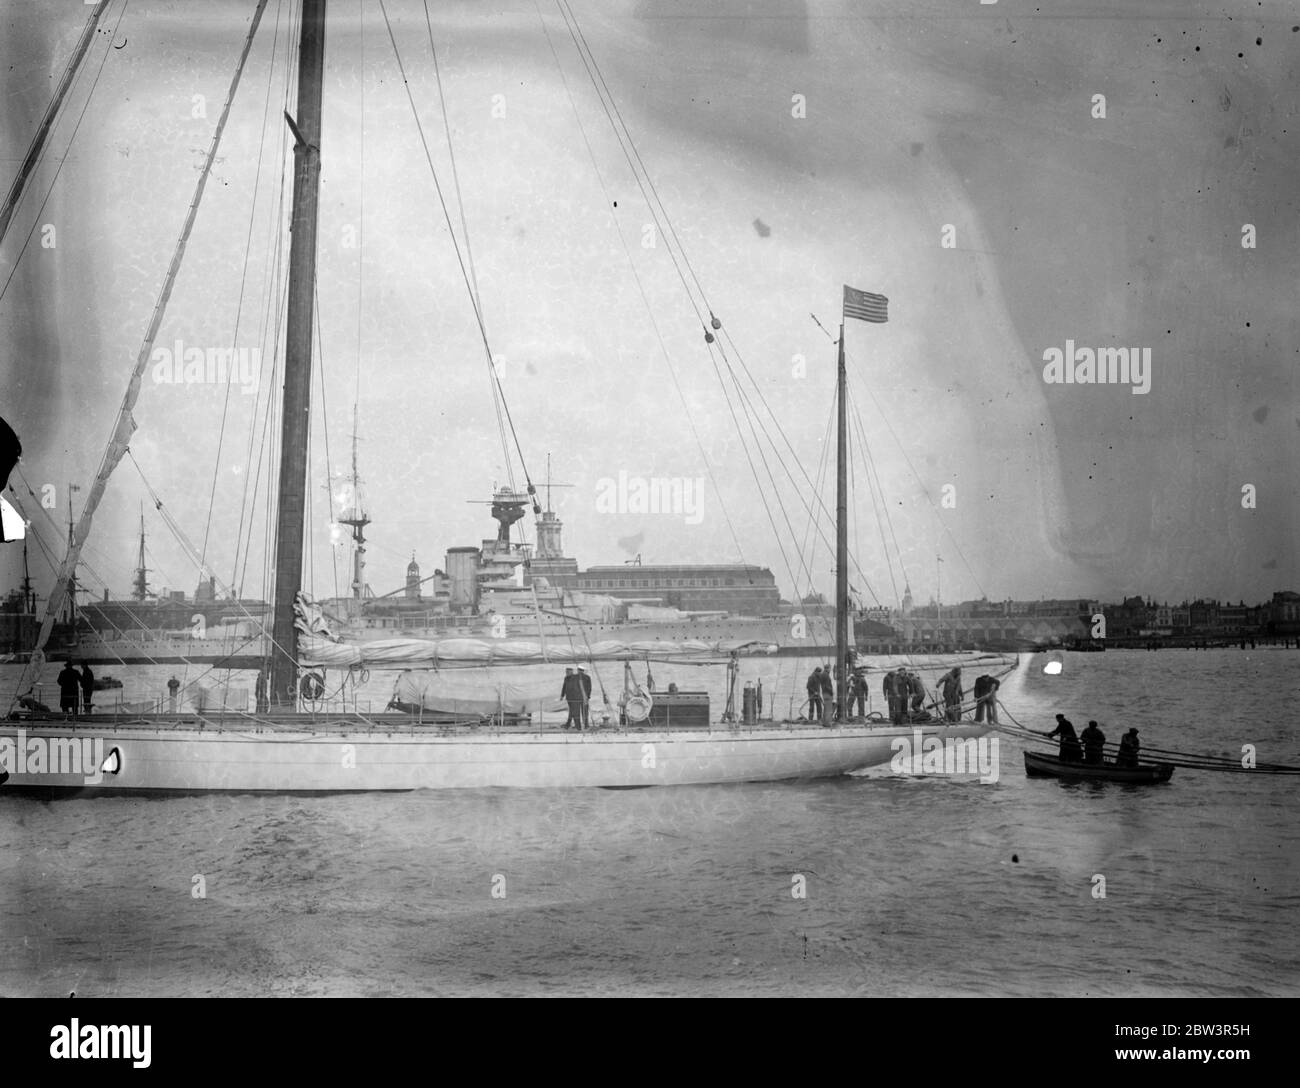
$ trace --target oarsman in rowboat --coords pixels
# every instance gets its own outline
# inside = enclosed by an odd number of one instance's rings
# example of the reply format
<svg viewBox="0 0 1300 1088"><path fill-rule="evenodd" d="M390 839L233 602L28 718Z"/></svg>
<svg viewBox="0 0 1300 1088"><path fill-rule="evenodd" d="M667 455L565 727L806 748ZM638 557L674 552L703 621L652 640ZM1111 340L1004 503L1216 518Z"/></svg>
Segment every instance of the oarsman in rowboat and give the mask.
<svg viewBox="0 0 1300 1088"><path fill-rule="evenodd" d="M1096 721L1090 720L1087 726L1080 735L1084 751L1084 762L1090 764L1101 764L1103 760L1103 753L1105 741L1104 733L1100 730Z"/></svg>
<svg viewBox="0 0 1300 1088"><path fill-rule="evenodd" d="M1053 731L1047 734L1048 739L1059 735L1060 741L1059 758L1064 762L1082 762L1083 752L1073 724L1059 712L1056 716L1057 726Z"/></svg>
<svg viewBox="0 0 1300 1088"><path fill-rule="evenodd" d="M1140 747L1138 739L1138 731L1136 727L1132 727L1125 733L1121 739L1116 760L1117 765L1123 767L1137 767Z"/></svg>

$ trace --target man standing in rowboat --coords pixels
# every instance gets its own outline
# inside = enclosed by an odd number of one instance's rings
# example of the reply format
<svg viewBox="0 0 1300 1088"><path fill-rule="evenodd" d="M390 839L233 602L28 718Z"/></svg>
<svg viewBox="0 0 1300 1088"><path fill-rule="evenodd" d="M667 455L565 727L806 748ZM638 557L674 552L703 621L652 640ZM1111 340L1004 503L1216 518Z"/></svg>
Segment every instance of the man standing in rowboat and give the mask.
<svg viewBox="0 0 1300 1088"><path fill-rule="evenodd" d="M1138 731L1136 727L1132 727L1122 737L1119 746L1116 762L1119 767L1137 767L1139 750Z"/></svg>
<svg viewBox="0 0 1300 1088"><path fill-rule="evenodd" d="M1056 718L1057 724L1056 729L1045 735L1049 738L1060 736L1059 758L1064 762L1082 762L1083 754L1079 741L1072 723L1061 714L1057 713Z"/></svg>
<svg viewBox="0 0 1300 1088"><path fill-rule="evenodd" d="M1100 765L1103 761L1103 752L1105 741L1104 733L1099 729L1098 724L1095 720L1090 720L1080 737L1084 750L1084 763Z"/></svg>

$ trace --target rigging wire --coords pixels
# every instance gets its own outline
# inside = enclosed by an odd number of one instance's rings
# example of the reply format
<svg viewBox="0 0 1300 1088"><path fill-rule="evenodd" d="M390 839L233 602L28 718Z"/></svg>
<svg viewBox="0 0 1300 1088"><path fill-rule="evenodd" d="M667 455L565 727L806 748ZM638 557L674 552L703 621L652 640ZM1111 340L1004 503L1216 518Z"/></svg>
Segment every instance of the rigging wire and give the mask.
<svg viewBox="0 0 1300 1088"><path fill-rule="evenodd" d="M273 228L283 216L287 129L280 125L280 151L278 157L281 164L278 202L271 212L272 242L267 248L261 281L264 286L265 304L262 308L257 339L263 362L253 409L250 415L244 458L243 487L241 492L231 581L242 597L243 577L240 572L240 552L244 550L246 572L247 555L252 540L244 541L245 518L251 528L262 464L261 453L257 458L257 470L252 470L255 448L265 453L266 423L264 419L262 445L256 445L259 412L264 412L269 420L269 408L277 365L276 354L278 339L268 344L268 338L279 334L271 331L271 313L279 296L275 286L279 278L282 247L282 232ZM276 69L275 56L283 5L278 3L263 110L262 138L259 142L259 164L262 158L270 113L271 92ZM266 362L268 357L271 361L269 383Z"/></svg>
<svg viewBox="0 0 1300 1088"><path fill-rule="evenodd" d="M258 144L258 150L240 275L232 337L233 350L238 351L239 334L245 299L249 266L252 253L252 240L258 205L258 196L263 165L266 132L269 122L269 113L264 104L261 133ZM213 513L216 505L216 490L229 410L231 381L227 381L224 393L216 453L214 459L201 554L206 558ZM277 21L271 47L272 60L278 36L278 19L279 9L277 5ZM271 78L274 68L273 64L268 67L267 101L269 105Z"/></svg>
<svg viewBox="0 0 1300 1088"><path fill-rule="evenodd" d="M699 320L704 324L701 303L710 316L705 329L707 343L717 342L708 330L721 328L675 228L632 139L631 134L576 18L566 0L555 0L559 11L631 171L656 226L665 239L665 245L683 288ZM736 349L737 360L754 385L759 399L772 417L776 418ZM719 352L736 388L741 388L720 341ZM692 282L701 297L698 305L692 290ZM746 447L746 456L754 473L752 461ZM728 333L724 334L734 350L735 346ZM690 283L682 270L684 266L690 277ZM727 388L718 375L725 394ZM865 582L865 574L860 571L860 575Z"/></svg>
<svg viewBox="0 0 1300 1088"><path fill-rule="evenodd" d="M13 267L0 290L0 301L4 297L21 263L22 258L42 220L43 213L76 138L99 83L108 55L113 52L112 43L116 38L117 32L129 4L129 0L125 0L108 41L86 98L78 115L63 155L60 159L31 226L17 255L13 260Z"/></svg>
<svg viewBox="0 0 1300 1088"><path fill-rule="evenodd" d="M534 7L553 58L594 172L604 198L604 205L615 234L623 250L654 335L680 401L685 411L685 416L718 500L718 505L740 559L744 562L744 551L727 507L722 490L718 485L712 462L706 452L692 413L645 289L644 283L633 259L632 254L613 214L614 202L599 165L553 41L537 0L534 0Z"/></svg>
<svg viewBox="0 0 1300 1088"><path fill-rule="evenodd" d="M485 358L501 400L506 422L524 473L528 494L533 497L535 511L538 506L535 487L531 479L514 424L502 389L481 310L478 305L473 284L460 243L455 233L445 195L434 164L429 146L386 8L384 0L378 1L430 172L433 180L464 284L469 297L485 354ZM513 471L507 455L507 474Z"/></svg>

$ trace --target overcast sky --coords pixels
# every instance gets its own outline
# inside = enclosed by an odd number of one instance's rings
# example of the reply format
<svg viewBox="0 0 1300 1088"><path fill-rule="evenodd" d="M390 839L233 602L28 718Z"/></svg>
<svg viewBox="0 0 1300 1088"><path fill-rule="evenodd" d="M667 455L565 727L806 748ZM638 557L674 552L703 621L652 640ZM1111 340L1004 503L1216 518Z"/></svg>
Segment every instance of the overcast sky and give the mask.
<svg viewBox="0 0 1300 1088"><path fill-rule="evenodd" d="M572 8L712 308L811 475L823 461L834 379L834 346L809 315L835 333L843 283L890 297L888 325L848 324L853 396L891 512L884 535L858 459L854 495L855 587L891 605L906 578L919 601L934 595L941 554L942 599L1059 596L1260 597L1299 585L1296 568L1300 243L1300 16L1286 3L1123 2L852 2L574 0ZM807 548L807 514L747 460L701 330L663 238L644 248L649 212L554 2L429 4L485 321L529 471L540 485L551 453L567 552L582 564L742 561L770 566L789 595L802 549L819 590L833 588L829 553ZM429 574L451 546L476 543L495 529L481 501L506 477L482 345L378 4L329 0L318 282L324 382L314 392L312 587L334 593L325 466L344 468L355 400L370 531L368 581L380 594L398 586L412 551ZM56 486L56 518L66 524L66 481L90 482L112 427L255 4L115 1L0 254L1 412L23 439L26 479ZM224 387L144 382L132 450L154 489L223 582L232 581L245 480L257 474L273 350L266 315L278 292L270 258L281 173L288 7L269 3L157 345L230 346L261 346L266 365L253 395L231 390L221 446ZM73 3L3 4L2 182L7 187L89 11ZM128 459L114 476L87 555L96 592L129 593L143 483ZM421 1L388 0L388 11L458 234L460 226ZM1150 387L1045 383L1044 352L1075 346L1150 349ZM701 510L611 513L601 498L619 476L705 481ZM146 509L153 586L193 590L198 572L157 515ZM265 511L259 502L243 593L260 596ZM635 267L672 363L661 350L631 267ZM4 586L19 577L7 548Z"/></svg>

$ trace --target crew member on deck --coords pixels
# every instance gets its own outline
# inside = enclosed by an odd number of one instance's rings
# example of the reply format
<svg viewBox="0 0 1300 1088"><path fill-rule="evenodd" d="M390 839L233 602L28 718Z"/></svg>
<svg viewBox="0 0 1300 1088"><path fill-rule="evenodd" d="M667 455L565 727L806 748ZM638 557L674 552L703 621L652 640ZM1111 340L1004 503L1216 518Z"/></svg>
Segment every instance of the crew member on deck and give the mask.
<svg viewBox="0 0 1300 1088"><path fill-rule="evenodd" d="M1137 767L1140 747L1138 739L1138 731L1136 727L1132 727L1122 736L1119 746L1116 762L1118 766L1127 767Z"/></svg>
<svg viewBox="0 0 1300 1088"><path fill-rule="evenodd" d="M940 682L945 710L945 716L948 721L958 722L961 717L961 705L963 696L960 667L955 667L942 677Z"/></svg>
<svg viewBox="0 0 1300 1088"><path fill-rule="evenodd" d="M574 668L566 668L561 693L561 697L566 700L568 707L568 718L564 724L563 728L568 729L575 726L581 728L581 719L583 695L581 682L575 673Z"/></svg>
<svg viewBox="0 0 1300 1088"><path fill-rule="evenodd" d="M1071 722L1058 712L1056 716L1057 726L1053 731L1046 735L1050 738L1060 735L1059 758L1064 762L1082 762L1083 752L1074 728Z"/></svg>
<svg viewBox="0 0 1300 1088"><path fill-rule="evenodd" d="M75 715L79 705L81 678L79 673L74 668L69 659L56 679L60 690L60 710L66 715Z"/></svg>
<svg viewBox="0 0 1300 1088"><path fill-rule="evenodd" d="M996 701L996 692L1000 686L1000 682L991 676L985 674L977 678L974 687L974 694L977 701L975 721L979 722L984 720L986 714L990 724L998 724Z"/></svg>
<svg viewBox="0 0 1300 1088"><path fill-rule="evenodd" d="M810 675L806 684L809 705L808 716L809 721L820 721L823 715L821 666L817 666Z"/></svg>
<svg viewBox="0 0 1300 1088"><path fill-rule="evenodd" d="M907 689L910 696L910 712L907 716L909 720L920 715L925 696L925 690L924 683L916 672L909 672L906 674L907 680Z"/></svg>
<svg viewBox="0 0 1300 1088"><path fill-rule="evenodd" d="M87 662L83 662L80 675L80 683L82 691L84 710L87 714L91 713L94 689L95 678Z"/></svg>
<svg viewBox="0 0 1300 1088"><path fill-rule="evenodd" d="M898 719L897 712L897 705L896 686L898 678L894 670L885 673L882 679L882 691L891 723L897 723Z"/></svg>
<svg viewBox="0 0 1300 1088"><path fill-rule="evenodd" d="M169 712L174 714L177 710L177 697L181 685L178 679L173 675L167 683L169 698Z"/></svg>
<svg viewBox="0 0 1300 1088"><path fill-rule="evenodd" d="M1101 764L1103 760L1103 752L1105 741L1104 733L1100 730L1096 721L1090 720L1087 727L1082 731L1079 738L1082 743L1084 751L1084 762L1091 764Z"/></svg>
<svg viewBox="0 0 1300 1088"><path fill-rule="evenodd" d="M852 673L850 678L849 697L850 715L865 719L866 713L867 687L867 679L863 669L855 669Z"/></svg>
<svg viewBox="0 0 1300 1088"><path fill-rule="evenodd" d="M590 677L583 666L578 666L577 671L582 696L581 703L581 728L588 728L590 724L590 699L592 687L592 682Z"/></svg>
<svg viewBox="0 0 1300 1088"><path fill-rule="evenodd" d="M833 710L837 710L837 705L835 701L835 690L829 663L821 671L821 691L823 698L823 703L821 717L824 724L830 724Z"/></svg>
<svg viewBox="0 0 1300 1088"><path fill-rule="evenodd" d="M256 713L265 715L269 710L267 669L261 668L258 673L255 683L255 697Z"/></svg>

